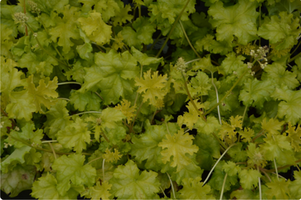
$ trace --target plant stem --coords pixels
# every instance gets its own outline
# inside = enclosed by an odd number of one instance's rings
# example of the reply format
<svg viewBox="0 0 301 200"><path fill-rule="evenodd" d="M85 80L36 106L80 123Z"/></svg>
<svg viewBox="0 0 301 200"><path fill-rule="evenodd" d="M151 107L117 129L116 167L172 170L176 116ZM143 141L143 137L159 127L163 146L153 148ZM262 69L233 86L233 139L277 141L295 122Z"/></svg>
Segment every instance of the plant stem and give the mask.
<svg viewBox="0 0 301 200"><path fill-rule="evenodd" d="M89 114L100 114L103 112L99 111L84 111L86 112L77 113L72 115L76 115Z"/></svg>
<svg viewBox="0 0 301 200"><path fill-rule="evenodd" d="M212 132L212 134L219 143L224 149L224 150L228 148L226 146L223 142L223 141L220 140L214 132Z"/></svg>
<svg viewBox="0 0 301 200"><path fill-rule="evenodd" d="M288 63L292 62L293 61L300 56L301 56L301 52L299 53L295 56L293 58L289 59Z"/></svg>
<svg viewBox="0 0 301 200"><path fill-rule="evenodd" d="M261 167L259 167L260 171L265 174L265 176L270 180L268 181L272 182L271 178L269 176L266 172L264 168L263 170Z"/></svg>
<svg viewBox="0 0 301 200"><path fill-rule="evenodd" d="M159 40L160 36L161 38L162 33L160 33L158 37L156 39L152 45L149 50L152 50L155 45Z"/></svg>
<svg viewBox="0 0 301 200"><path fill-rule="evenodd" d="M104 99L100 96L100 94L95 91L94 93L102 100Z"/></svg>
<svg viewBox="0 0 301 200"><path fill-rule="evenodd" d="M54 142L55 143L59 141L56 140L44 140L46 141L42 141L42 143L50 143Z"/></svg>
<svg viewBox="0 0 301 200"><path fill-rule="evenodd" d="M179 20L179 23L183 32L183 33L185 36L190 46L196 55L200 58L202 57L197 53L197 52L191 43L189 39L183 26L181 20Z"/></svg>
<svg viewBox="0 0 301 200"><path fill-rule="evenodd" d="M105 173L105 168L104 170L105 166L104 168L105 163L105 159L103 159L102 168L103 175L103 179L104 181Z"/></svg>
<svg viewBox="0 0 301 200"><path fill-rule="evenodd" d="M52 151L55 158L56 160L57 158L57 157L53 147L51 143L48 143Z"/></svg>
<svg viewBox="0 0 301 200"><path fill-rule="evenodd" d="M296 47L291 54L292 55L293 55L300 45L301 43L301 41L299 41Z"/></svg>
<svg viewBox="0 0 301 200"><path fill-rule="evenodd" d="M74 84L81 85L81 83L75 82L60 82L62 83L57 83L57 85L61 85Z"/></svg>
<svg viewBox="0 0 301 200"><path fill-rule="evenodd" d="M203 120L206 122L207 121L205 117L204 116L197 107L193 99L192 98L191 94L190 93L186 82L185 77L182 71L182 76L184 84L185 89L190 100L190 101L195 109Z"/></svg>
<svg viewBox="0 0 301 200"><path fill-rule="evenodd" d="M176 19L168 35L167 36L167 37L164 43L160 49L157 55L155 56L158 57L159 57L164 48L168 41L171 35L175 28L183 13L187 6L190 1L191 0L187 0L186 4L185 5Z"/></svg>
<svg viewBox="0 0 301 200"><path fill-rule="evenodd" d="M279 170L284 169L293 165L284 165L286 166L278 167L277 170ZM273 169L269 170L264 170L267 172L275 172L276 170L277 169ZM298 160L294 162L296 163L296 164L300 162L301 162L301 159Z"/></svg>
<svg viewBox="0 0 301 200"><path fill-rule="evenodd" d="M26 16L26 1L24 0L23 3L23 11ZM27 24L25 24L25 35L28 36L28 33Z"/></svg>
<svg viewBox="0 0 301 200"><path fill-rule="evenodd" d="M261 185L261 181L259 176L258 178L258 184L259 192L259 196L260 200L262 200L262 196Z"/></svg>
<svg viewBox="0 0 301 200"><path fill-rule="evenodd" d="M246 105L244 111L242 118L242 127L243 125L244 120L248 107L248 105Z"/></svg>
<svg viewBox="0 0 301 200"><path fill-rule="evenodd" d="M218 92L216 85L214 83L213 78L213 74L211 71L211 78L213 87L214 86L216 94L217 104L219 103L219 99ZM218 114L220 125L222 125L221 117L220 112L220 108L218 104L217 107Z"/></svg>
<svg viewBox="0 0 301 200"><path fill-rule="evenodd" d="M240 81L248 71L247 69L246 72L244 72L242 76L237 80L231 88L232 89L228 90L224 97L220 100L220 102L214 105L210 110L205 113L205 115L209 114L210 112L223 102L224 99L228 96L229 96L229 95L234 88Z"/></svg>
<svg viewBox="0 0 301 200"><path fill-rule="evenodd" d="M278 171L275 158L274 159L274 164L277 177L278 182L279 180L279 178Z"/></svg>
<svg viewBox="0 0 301 200"><path fill-rule="evenodd" d="M98 157L88 162L87 165L95 161L103 158L101 155L100 157Z"/></svg>
<svg viewBox="0 0 301 200"><path fill-rule="evenodd" d="M135 118L134 117L131 127L132 131L137 117L143 104L143 101L142 101L136 113Z"/></svg>
<svg viewBox="0 0 301 200"><path fill-rule="evenodd" d="M207 176L207 177L203 183L204 186L205 184L208 180L211 174L218 163L227 152L229 149L235 145L237 144L235 143L231 145L230 145L220 157L212 168Z"/></svg>
<svg viewBox="0 0 301 200"><path fill-rule="evenodd" d="M264 134L264 131L262 129L261 132L252 139L252 143L253 142L258 138Z"/></svg>
<svg viewBox="0 0 301 200"><path fill-rule="evenodd" d="M169 174L167 173L166 173L169 179L171 186L174 198L175 200L176 198L175 192L172 181Z"/></svg>
<svg viewBox="0 0 301 200"><path fill-rule="evenodd" d="M106 136L104 132L99 133L104 137L107 142L110 143L110 141Z"/></svg>
<svg viewBox="0 0 301 200"><path fill-rule="evenodd" d="M221 192L220 196L220 200L222 200L224 189L227 177L227 173L226 172L224 179Z"/></svg>

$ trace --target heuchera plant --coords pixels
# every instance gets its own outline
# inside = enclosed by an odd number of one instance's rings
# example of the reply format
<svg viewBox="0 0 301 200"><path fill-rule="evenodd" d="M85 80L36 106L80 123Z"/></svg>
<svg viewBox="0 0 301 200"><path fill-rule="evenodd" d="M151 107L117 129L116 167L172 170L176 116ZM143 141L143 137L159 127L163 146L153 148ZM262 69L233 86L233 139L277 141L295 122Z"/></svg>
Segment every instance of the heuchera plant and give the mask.
<svg viewBox="0 0 301 200"><path fill-rule="evenodd" d="M301 172L299 166L301 159L301 96L300 85L301 77L300 36L301 32L300 23L301 1L297 0L137 0L126 4L120 0L22 0L13 6L10 1L1 1L1 190L13 197L18 195L21 191L30 189L32 197L39 199L75 199L79 197L94 199L209 199L301 199ZM283 173L294 168L292 178L288 181ZM196 7L201 7L200 11L196 11Z"/></svg>

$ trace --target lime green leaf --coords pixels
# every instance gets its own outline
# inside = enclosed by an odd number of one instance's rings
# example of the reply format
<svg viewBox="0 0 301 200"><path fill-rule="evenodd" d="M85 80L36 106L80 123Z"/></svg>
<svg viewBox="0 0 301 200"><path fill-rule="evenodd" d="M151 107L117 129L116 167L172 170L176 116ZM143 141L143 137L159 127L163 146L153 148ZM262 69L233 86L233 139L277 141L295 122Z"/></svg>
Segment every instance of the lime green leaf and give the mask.
<svg viewBox="0 0 301 200"><path fill-rule="evenodd" d="M121 111L124 115L125 116L126 116L128 122L131 122L132 120L136 115L136 106L131 106L131 102L127 101L129 100L123 99L123 101L121 103L114 107L116 109Z"/></svg>
<svg viewBox="0 0 301 200"><path fill-rule="evenodd" d="M191 85L193 89L194 90L190 91L192 96L208 95L208 91L210 90L212 85L211 81L208 76L204 72L198 71L197 75L191 79Z"/></svg>
<svg viewBox="0 0 301 200"><path fill-rule="evenodd" d="M158 174L150 170L149 172L145 171L141 172L133 161L129 160L124 166L120 165L114 170L113 178L109 182L113 185L111 190L112 194L121 199L150 199L159 198L156 194L159 190L160 183L156 178Z"/></svg>
<svg viewBox="0 0 301 200"><path fill-rule="evenodd" d="M121 140L125 139L126 133L126 129L124 127L116 125L114 128L108 129L110 128L105 128L104 133L110 142L110 146L111 145L121 146L124 142ZM102 140L104 142L106 141L103 137Z"/></svg>
<svg viewBox="0 0 301 200"><path fill-rule="evenodd" d="M68 4L68 0L56 0L48 1L40 0L36 0L33 2L37 3L37 7L46 13L50 13L52 11L60 11L64 10L64 6Z"/></svg>
<svg viewBox="0 0 301 200"><path fill-rule="evenodd" d="M36 169L35 167L30 165L26 166L17 165L13 170L7 173L2 173L1 176L1 190L8 194L10 193L10 197L14 197L24 190L30 190L34 181L36 173Z"/></svg>
<svg viewBox="0 0 301 200"><path fill-rule="evenodd" d="M236 190L231 193L230 198L233 199L256 199L256 192L255 194L253 190L248 190L244 189L242 190Z"/></svg>
<svg viewBox="0 0 301 200"><path fill-rule="evenodd" d="M31 149L31 147L27 146L23 146L23 147L16 149L6 158L1 162L1 169L2 173L6 173L12 170L17 164L21 164L25 163L25 156Z"/></svg>
<svg viewBox="0 0 301 200"><path fill-rule="evenodd" d="M64 147L69 148L73 148L77 152L82 152L82 150L86 149L86 143L90 144L90 136L91 132L87 130L87 125L81 118L77 117L74 123L71 123L66 126L63 130L58 131L57 136L58 134L58 140Z"/></svg>
<svg viewBox="0 0 301 200"><path fill-rule="evenodd" d="M122 156L118 150L116 149L115 148L114 152L109 150L110 149L106 149L105 154L104 153L102 157L106 160L105 161L113 163L119 160Z"/></svg>
<svg viewBox="0 0 301 200"><path fill-rule="evenodd" d="M294 198L298 199L301 195L301 171L296 171L295 169L294 174L295 181L294 181L290 184L289 185L289 189L291 194L290 198Z"/></svg>
<svg viewBox="0 0 301 200"><path fill-rule="evenodd" d="M86 63L83 62L85 61L79 60L73 65L73 68L66 72L67 79L71 81L75 81L74 80L80 83L83 83L84 81L84 76L86 75L86 71L85 71L84 67ZM89 63L88 65L90 65Z"/></svg>
<svg viewBox="0 0 301 200"><path fill-rule="evenodd" d="M117 122L121 122L121 120L125 118L124 114L119 110L113 108L107 107L109 108L104 109L100 115L101 123L102 127L113 128L115 128Z"/></svg>
<svg viewBox="0 0 301 200"><path fill-rule="evenodd" d="M43 75L48 76L52 73L53 69L53 66L57 65L59 63L54 58L50 56L46 53L42 51L37 51L34 53L31 51L28 52L23 54L18 63L19 63L20 67L29 69L28 70L29 74L35 74L35 73Z"/></svg>
<svg viewBox="0 0 301 200"><path fill-rule="evenodd" d="M182 185L184 179L194 178L202 175L204 170L199 167L195 162L191 162L191 163L187 165L179 171L177 172L173 171L171 175L172 180L174 180L180 185ZM163 168L162 172L165 171Z"/></svg>
<svg viewBox="0 0 301 200"><path fill-rule="evenodd" d="M283 49L290 48L297 42L297 38L301 32L300 28L299 27L299 19L293 17L293 14L289 14L286 12L280 12L279 15L274 15L269 19L265 19L264 23L261 26L258 31L259 36L263 37L264 39L269 40L271 44L276 44L275 48L278 50Z"/></svg>
<svg viewBox="0 0 301 200"><path fill-rule="evenodd" d="M278 178L272 178L272 182L270 182L266 183L266 184L269 189L266 193L268 198L271 199L274 197L277 199L291 199L289 191L290 191L289 188L291 182L289 181L291 180L286 181L286 179L282 178L276 179Z"/></svg>
<svg viewBox="0 0 301 200"><path fill-rule="evenodd" d="M1 24L0 31L3 33L5 32L6 34L1 34L1 41L0 54L1 56L10 57L11 53L10 50L13 46L14 45L13 41L12 32L13 34L13 29L10 27L4 24ZM3 7L2 8L3 10Z"/></svg>
<svg viewBox="0 0 301 200"><path fill-rule="evenodd" d="M196 156L196 160L198 163L198 164L202 169L209 170L211 169L215 162L214 158L218 158L220 157L219 144L218 140L211 134L208 134L198 133L195 138L194 143L199 147L199 151L198 151Z"/></svg>
<svg viewBox="0 0 301 200"><path fill-rule="evenodd" d="M183 126L181 125L184 124L190 129L193 129L195 122L196 124L200 116L199 113L201 113L201 111L198 112L195 108L191 102L190 100L187 106L189 112L184 112L183 116L178 116L177 124L178 122L179 126ZM197 99L193 101L196 105L197 109L200 109L205 107L200 103L196 101L198 101L198 99Z"/></svg>
<svg viewBox="0 0 301 200"><path fill-rule="evenodd" d="M133 87L134 87L132 79L139 75L139 70L136 59L127 51L121 54L120 54L112 50L108 53L95 53L95 62L98 66L93 66L89 68L85 68L87 73L84 78L85 82L82 86L81 91L90 90L96 90L98 87L101 91L101 95L103 98L105 104L116 103L118 102L120 97L124 97L125 95L133 92Z"/></svg>
<svg viewBox="0 0 301 200"><path fill-rule="evenodd" d="M130 45L128 46L133 46L139 49L141 49L143 44L147 45L153 43L152 34L156 31L155 26L156 28L155 24L151 23L148 18L143 17L139 17L141 18L137 18L133 23L132 26L134 29L134 30L130 27L128 26L123 28L123 30L121 32L122 36L124 39L126 44Z"/></svg>
<svg viewBox="0 0 301 200"><path fill-rule="evenodd" d="M234 163L235 162L230 161L226 162L223 166L223 170L230 176L234 176L238 174L241 170L241 168Z"/></svg>
<svg viewBox="0 0 301 200"><path fill-rule="evenodd" d="M172 0L158 0L157 2L153 2L149 7L151 11L151 21L156 20L160 23L161 23L168 20L168 24L173 24L177 16L179 16L179 15L186 3L185 1L177 0L176 1ZM190 14L195 12L195 1L190 1L184 11L181 17L181 20L184 21L188 20L188 17Z"/></svg>
<svg viewBox="0 0 301 200"><path fill-rule="evenodd" d="M85 160L85 156L78 154L73 154L68 156L64 155L55 160L52 166L53 169L56 170L56 178L58 182L57 188L58 187L62 186L68 183L68 185L64 188L65 192L67 192L70 188L69 180L70 182L71 180L71 184L78 186L82 185L87 186L91 186L95 183L96 171L91 165L84 165ZM62 194L60 195L64 195L66 193Z"/></svg>
<svg viewBox="0 0 301 200"><path fill-rule="evenodd" d="M219 132L220 138L223 140L225 136L229 136L230 138L235 137L237 132L236 129L237 128L242 129L242 116L238 116L238 115L234 117L232 115L230 118L230 124L227 124L229 123L223 121L223 124Z"/></svg>
<svg viewBox="0 0 301 200"><path fill-rule="evenodd" d="M139 51L140 50L134 49L136 48L132 46L131 49L133 55L142 66L146 65L157 64L161 62L162 62L163 59L162 58L150 57L146 54Z"/></svg>
<svg viewBox="0 0 301 200"><path fill-rule="evenodd" d="M32 117L32 113L36 111L36 106L32 100L32 96L27 90L23 90L23 91L16 92L12 92L10 96L11 99L10 100L11 102L7 105L6 110L7 113L10 118L24 119L29 122Z"/></svg>
<svg viewBox="0 0 301 200"><path fill-rule="evenodd" d="M248 79L244 84L243 88L239 96L239 100L243 101L245 105L249 105L247 106L253 105L257 106L260 108L264 107L263 106L263 103L269 99L274 87L274 86L271 81L260 81L256 79Z"/></svg>
<svg viewBox="0 0 301 200"><path fill-rule="evenodd" d="M256 26L256 22L258 14L256 11L257 5L256 3L245 0L241 0L236 4L232 6L224 7L222 2L220 1L212 5L209 9L208 14L212 16L213 20L210 21L213 27L217 28L217 40L221 41L224 40L229 41L233 41L234 37L232 36L235 35L238 39L239 43L244 45L253 40L256 39L257 30Z"/></svg>
<svg viewBox="0 0 301 200"><path fill-rule="evenodd" d="M283 118L284 117L287 122L291 122L293 126L294 125L300 121L301 115L301 92L300 90L298 91L289 91L286 96L282 96L282 97L284 100L285 101L281 101L278 106L278 112L277 116L281 118Z"/></svg>
<svg viewBox="0 0 301 200"><path fill-rule="evenodd" d="M121 4L125 4L122 2L118 4L121 6L119 6L120 8L113 18L113 24L114 26L121 25L124 23L128 22L126 21L131 21L133 17L133 15L127 13L131 11L131 5L127 4L125 7Z"/></svg>
<svg viewBox="0 0 301 200"><path fill-rule="evenodd" d="M10 59L7 59L2 56L0 57L1 61L1 77L0 81L1 85L1 103L3 106L7 104L10 98L10 94L16 87L25 86L26 84L25 79L22 79L22 76L24 76L24 74L16 69L17 63ZM2 103L3 101L3 105Z"/></svg>
<svg viewBox="0 0 301 200"><path fill-rule="evenodd" d="M206 122L201 118L199 118L194 127L198 130L199 133L207 134L208 135L214 132L219 130L221 127L221 125L219 123L217 118L213 116L209 116L206 118Z"/></svg>
<svg viewBox="0 0 301 200"><path fill-rule="evenodd" d="M8 134L10 130L6 127L12 127L12 121L6 116L2 116L1 114L0 119L1 123L0 124L0 137L2 138L3 136ZM1 156L3 152L3 150L2 152L4 146L3 145L2 143L1 148ZM4 140L2 140L0 141L4 143Z"/></svg>
<svg viewBox="0 0 301 200"><path fill-rule="evenodd" d="M58 100L55 105L50 108L49 111L46 112L47 120L45 123L45 131L50 138L55 139L57 135L57 132L64 129L69 123L69 114L67 109L66 108L67 102L63 100Z"/></svg>
<svg viewBox="0 0 301 200"><path fill-rule="evenodd" d="M73 90L71 90L70 102L74 105L74 108L80 110L78 111L93 110L99 110L100 108L100 104L101 100L95 93L88 91L84 93L81 93L77 91Z"/></svg>
<svg viewBox="0 0 301 200"><path fill-rule="evenodd" d="M262 77L263 81L265 79L271 80L270 81L275 84L272 85L284 86L287 86L289 90L290 89L293 89L300 85L299 84L298 80L296 78L296 74L291 72L287 70L285 64L279 63L280 62L275 62L271 65L267 65L264 69L265 72Z"/></svg>
<svg viewBox="0 0 301 200"><path fill-rule="evenodd" d="M114 17L118 12L119 14L122 8L123 10L124 6L124 5L122 1L118 0L101 0L99 1L94 1L96 2L95 7L94 7L96 11L100 12L102 15L103 20L106 22L108 22L111 17ZM91 0L85 0L87 2ZM92 7L93 6L90 6L90 10Z"/></svg>
<svg viewBox="0 0 301 200"><path fill-rule="evenodd" d="M276 135L280 134L280 130L282 129L282 125L285 123L283 121L279 122L277 119L273 119L273 118L268 120L265 118L264 118L261 124L262 125L262 129L266 131L270 134L272 135Z"/></svg>
<svg viewBox="0 0 301 200"><path fill-rule="evenodd" d="M215 198L212 194L212 192L210 186L208 185L203 186L203 182L200 182L201 180L200 176L195 178L184 179L183 182L183 188L179 191L181 200L182 199L215 199Z"/></svg>
<svg viewBox="0 0 301 200"><path fill-rule="evenodd" d="M273 137L268 137L264 139L265 143L260 146L263 149L265 158L272 161L276 158L277 163L281 166L286 165L291 165L294 163L295 159L292 149L292 146L291 146L289 141L287 141L287 137L283 135L273 135Z"/></svg>
<svg viewBox="0 0 301 200"><path fill-rule="evenodd" d="M225 75L230 75L234 73L235 73L239 76L244 72L247 67L246 64L243 63L243 60L245 60L245 57L240 55L238 56L234 53L229 53L231 54L227 54L227 56L223 61L220 67L219 68L219 72Z"/></svg>
<svg viewBox="0 0 301 200"><path fill-rule="evenodd" d="M258 183L258 178L260 178L262 176L259 171L251 169L245 170L247 169L243 169L239 172L239 176L241 185L244 189L253 189L253 187L251 186L257 187Z"/></svg>
<svg viewBox="0 0 301 200"><path fill-rule="evenodd" d="M76 21L78 16L78 12L76 7L70 7L70 5L66 5L64 8L63 13L64 17L62 18L57 15L55 18L56 26L50 29L49 32L51 36L51 38L53 42L57 42L57 38L59 38L58 42L57 44L62 47L63 47L63 51L66 55L70 50L71 48L74 44L71 40L71 38L76 39L80 39L79 32L78 30Z"/></svg>
<svg viewBox="0 0 301 200"><path fill-rule="evenodd" d="M298 57L295 61L296 65L295 66L294 65L292 69L293 73L297 75L297 77L296 75L298 81L301 82L301 57Z"/></svg>
<svg viewBox="0 0 301 200"><path fill-rule="evenodd" d="M146 160L145 167L152 170L159 171L162 167L163 163L161 159L162 159L161 150L162 150L158 145L162 140L167 132L167 128L166 125L155 125L151 126L149 122L147 122L145 128L146 129L145 133L139 136L133 136L132 140L133 144L132 146L131 155L135 156L135 160L136 160L140 163L142 163L142 161ZM169 131L174 132L178 131L178 126L174 123L168 123L168 127Z"/></svg>
<svg viewBox="0 0 301 200"><path fill-rule="evenodd" d="M87 34L88 38L95 42L99 45L102 45L107 43L110 42L112 32L111 30L111 26L107 25L103 20L102 21L101 14L95 11L90 13L88 18L79 18L78 21L79 21L84 32Z"/></svg>
<svg viewBox="0 0 301 200"><path fill-rule="evenodd" d="M109 191L111 189L112 185L105 181L101 184L103 185L100 185L100 182L97 182L96 186L90 189L90 194L91 200L98 200L100 199L107 200L111 199L111 195Z"/></svg>
<svg viewBox="0 0 301 200"><path fill-rule="evenodd" d="M170 133L166 134L166 138L162 140L162 142L157 145L163 149L161 153L162 155L162 159L163 163L171 162L171 166L173 167L177 167L177 171L179 171L182 169L191 162L191 158L189 158L186 154L192 155L197 152L199 148L195 145L192 144L193 136L189 135L188 133L184 133L183 129L181 129L175 134L171 135Z"/></svg>
<svg viewBox="0 0 301 200"><path fill-rule="evenodd" d="M253 137L255 132L254 131L253 129L245 128L243 129L245 130L241 130L237 132L241 135L242 139L242 141L247 142L251 142L252 138Z"/></svg>
<svg viewBox="0 0 301 200"><path fill-rule="evenodd" d="M228 150L228 154L232 157L232 161L237 162L242 162L246 161L247 157L246 151L244 151L243 144L244 143L236 143L236 145L232 147Z"/></svg>
<svg viewBox="0 0 301 200"><path fill-rule="evenodd" d="M39 129L35 131L34 132L35 126L33 123L26 123L21 129L21 131L18 131L14 130L10 132L10 135L18 140L14 140L13 138L9 137L8 139L9 143L14 145L17 148L19 148L25 145L24 143L17 141L19 140L23 141L28 142L32 145L37 145L41 144L41 140L43 137L43 130Z"/></svg>
<svg viewBox="0 0 301 200"><path fill-rule="evenodd" d="M55 91L57 87L58 79L56 76L53 80L54 81L50 81L50 78L48 77L44 79L40 79L39 84L40 85L36 88L34 83L33 82L33 78L32 74L29 78L28 76L27 82L28 84L26 88L28 89L29 93L33 99L32 101L33 101L36 107L36 110L40 112L41 113L43 113L43 110L41 106L42 105L49 109L51 105L54 105L55 103L55 98L59 97L58 96L58 93Z"/></svg>
<svg viewBox="0 0 301 200"><path fill-rule="evenodd" d="M158 75L158 71L156 71L152 76L151 74L151 70L148 70L148 71L144 73L144 78L137 78L135 79L136 83L136 86L140 86L139 87L137 91L140 93L144 93L142 94L143 98L143 101L146 102L149 100L151 105L153 105L159 108L163 107L163 101L164 97L167 93L166 87L167 83L167 75L161 76L163 75Z"/></svg>
<svg viewBox="0 0 301 200"><path fill-rule="evenodd" d="M214 67L211 61L210 55L212 54L208 54L207 56L200 59L199 61L195 62L195 64L192 69L196 71L197 70L202 69L202 71L207 72L208 72L208 71L213 73L217 71L217 67Z"/></svg>
<svg viewBox="0 0 301 200"><path fill-rule="evenodd" d="M224 178L226 174L224 170L223 171L223 167L225 163L225 161L220 161L217 166L216 166L212 175L208 183L209 186L213 189L220 191L224 188L224 192L228 191L230 190L232 185L234 185L238 183L238 180L237 175L233 176L227 176L227 178L225 184L223 185Z"/></svg>
<svg viewBox="0 0 301 200"><path fill-rule="evenodd" d="M33 183L32 191L31 195L36 198L43 200L52 199L77 199L78 193L73 189L72 188L65 193L64 195L60 195L59 191L58 190L58 182L55 177L51 174L47 173L47 175L39 178L38 180Z"/></svg>
<svg viewBox="0 0 301 200"><path fill-rule="evenodd" d="M37 169L41 170L39 162L40 162L42 155L41 153L34 148L32 148L29 152L29 153L24 156L25 161L27 162L24 162L28 165L35 165Z"/></svg>
<svg viewBox="0 0 301 200"><path fill-rule="evenodd" d="M221 41L217 41L215 40L213 35L207 34L204 38L196 41L196 45L195 47L198 51L202 51L205 50L210 52L211 53L225 55L232 51L232 48L233 44L228 41L225 40Z"/></svg>
<svg viewBox="0 0 301 200"><path fill-rule="evenodd" d="M261 148L257 148L255 143L250 143L248 146L247 154L250 159L247 161L250 166L258 166L265 167L265 166L267 163L266 158L265 160L264 154Z"/></svg>
<svg viewBox="0 0 301 200"><path fill-rule="evenodd" d="M79 54L79 56L83 59L87 59L87 61L90 57L90 54L93 49L91 44L90 43L86 43L82 45L78 45L76 48L76 49Z"/></svg>
<svg viewBox="0 0 301 200"><path fill-rule="evenodd" d="M286 133L288 133L288 139L290 142L292 147L296 152L300 152L301 150L301 146L300 148L301 142L301 128L300 124L295 130L295 127L290 124L292 123L289 123L288 126L288 130L286 130Z"/></svg>

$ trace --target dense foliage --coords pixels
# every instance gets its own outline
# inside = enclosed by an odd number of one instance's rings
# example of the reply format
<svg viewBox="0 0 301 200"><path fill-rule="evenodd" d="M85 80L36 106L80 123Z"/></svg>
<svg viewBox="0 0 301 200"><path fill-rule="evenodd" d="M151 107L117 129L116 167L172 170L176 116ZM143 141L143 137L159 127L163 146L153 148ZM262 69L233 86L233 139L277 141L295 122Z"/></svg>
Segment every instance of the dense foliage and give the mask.
<svg viewBox="0 0 301 200"><path fill-rule="evenodd" d="M23 0L14 5L9 1L1 1L1 190L13 197L18 195L21 191L30 189L32 197L39 199L75 199L79 197L94 199L156 199L160 198L195 199L260 199L265 198L288 199L301 198L301 172L298 165L301 161L301 97L300 84L301 80L300 33L301 0L136 0L126 4L120 0ZM287 179L283 173L293 169L293 175Z"/></svg>

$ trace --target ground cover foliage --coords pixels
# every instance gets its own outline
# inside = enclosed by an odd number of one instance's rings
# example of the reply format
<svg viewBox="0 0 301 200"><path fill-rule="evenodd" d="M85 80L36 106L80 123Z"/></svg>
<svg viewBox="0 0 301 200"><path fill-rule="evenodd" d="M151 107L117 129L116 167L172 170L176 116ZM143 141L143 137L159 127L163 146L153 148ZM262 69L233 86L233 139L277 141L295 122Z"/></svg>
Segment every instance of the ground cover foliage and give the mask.
<svg viewBox="0 0 301 200"><path fill-rule="evenodd" d="M301 2L296 0L134 0L125 4L120 0L23 0L14 4L8 0L1 3L1 190L13 197L25 190L31 190L31 196L38 199L74 199L78 198L99 199L296 199L301 198L301 172L299 166L301 159L301 95L300 18Z"/></svg>

